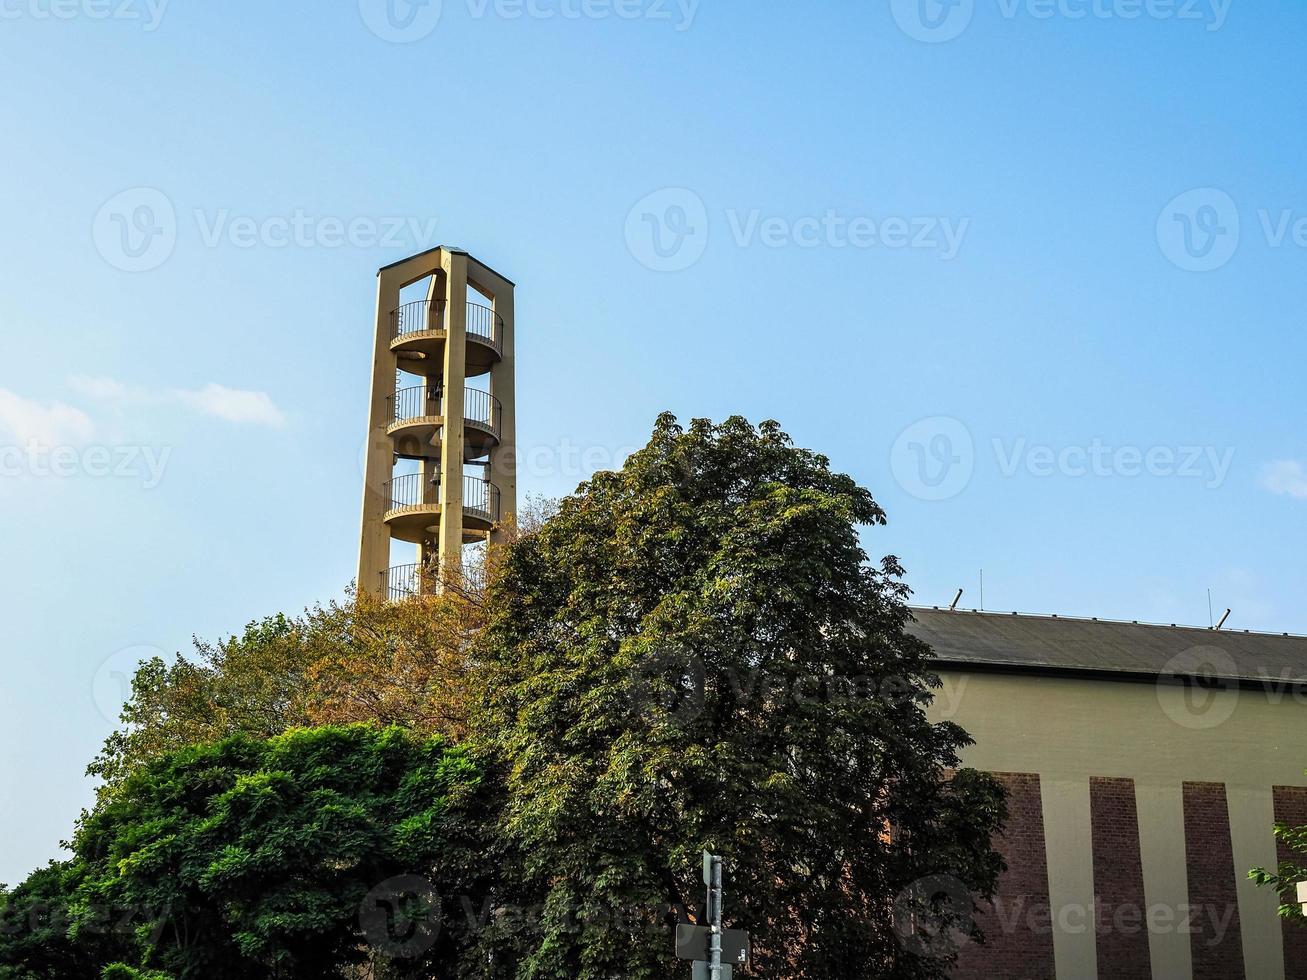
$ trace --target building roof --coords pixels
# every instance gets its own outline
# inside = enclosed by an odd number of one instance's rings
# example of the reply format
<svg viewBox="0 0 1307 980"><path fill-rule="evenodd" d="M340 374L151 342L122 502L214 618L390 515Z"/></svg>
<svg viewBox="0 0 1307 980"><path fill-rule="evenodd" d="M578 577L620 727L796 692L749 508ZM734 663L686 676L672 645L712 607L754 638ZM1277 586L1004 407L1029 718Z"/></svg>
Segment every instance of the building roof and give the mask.
<svg viewBox="0 0 1307 980"><path fill-rule="evenodd" d="M1307 683L1307 637L1087 619L921 608L912 608L916 621L909 630L933 647L938 666L1040 673L1067 673L1109 675L1127 679L1151 680L1161 677L1199 676L1245 683Z"/></svg>
<svg viewBox="0 0 1307 980"><path fill-rule="evenodd" d="M378 275L387 270L416 258L429 255L443 249L448 252L467 255L469 259L498 276L514 287L515 283L462 248L449 245L438 245L398 260L381 267L378 271Z"/></svg>

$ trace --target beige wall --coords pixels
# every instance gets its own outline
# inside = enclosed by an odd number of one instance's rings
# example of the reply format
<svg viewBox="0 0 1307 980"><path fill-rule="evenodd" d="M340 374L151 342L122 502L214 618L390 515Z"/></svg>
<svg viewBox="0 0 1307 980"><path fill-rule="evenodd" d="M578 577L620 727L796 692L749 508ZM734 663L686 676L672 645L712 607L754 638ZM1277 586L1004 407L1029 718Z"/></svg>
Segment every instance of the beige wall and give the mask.
<svg viewBox="0 0 1307 980"><path fill-rule="evenodd" d="M1307 703L1293 694L1246 690L1191 694L1179 686L1117 681L945 671L930 716L959 723L977 742L964 755L966 765L992 772L1036 773L1041 777L1051 905L1093 908L1093 881L1088 782L1092 775L1135 780L1146 904L1177 908L1188 903L1181 787L1184 782L1218 782L1226 785L1247 977L1276 979L1285 973L1275 895L1241 878L1247 867L1275 864L1271 787L1307 785ZM1054 931L1058 978L1097 976L1093 925ZM1191 976L1189 936L1175 929L1157 928L1149 936L1154 978L1176 979Z"/></svg>

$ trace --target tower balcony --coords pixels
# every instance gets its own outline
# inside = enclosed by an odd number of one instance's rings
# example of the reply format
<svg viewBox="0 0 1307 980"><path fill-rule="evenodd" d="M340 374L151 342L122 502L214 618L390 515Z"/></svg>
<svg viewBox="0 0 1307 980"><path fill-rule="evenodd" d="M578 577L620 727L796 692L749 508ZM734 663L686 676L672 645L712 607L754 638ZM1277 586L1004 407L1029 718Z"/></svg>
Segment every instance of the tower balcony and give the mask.
<svg viewBox="0 0 1307 980"><path fill-rule="evenodd" d="M382 572L382 596L393 603L418 596L433 595L440 591L440 576L431 566L414 563L390 567ZM480 590L485 588L485 565L464 562L459 586L466 589Z"/></svg>
<svg viewBox="0 0 1307 980"><path fill-rule="evenodd" d="M431 376L439 373L443 365L447 331L447 302L443 299L410 302L391 312L390 350L397 355L401 368L412 373ZM466 305L466 376L475 377L487 373L502 356L504 326L502 317L489 307L469 301Z"/></svg>
<svg viewBox="0 0 1307 980"><path fill-rule="evenodd" d="M444 394L431 384L398 388L388 399L389 411L388 434L394 438L397 453L402 456L433 458L433 454L423 447L429 447L433 450L440 443L445 423ZM464 392L464 457L467 462L485 456L499 443L502 425L502 404L499 399L483 391L467 388Z"/></svg>
<svg viewBox="0 0 1307 980"><path fill-rule="evenodd" d="M393 603L422 594L421 566L416 563L388 568L382 575L384 580L383 593L384 597Z"/></svg>
<svg viewBox="0 0 1307 980"><path fill-rule="evenodd" d="M430 476L419 472L392 478L383 485L383 497L386 509L383 520L394 538L412 543L430 540L438 534L443 503L440 485ZM500 520L500 489L484 479L463 475L463 543L482 541Z"/></svg>

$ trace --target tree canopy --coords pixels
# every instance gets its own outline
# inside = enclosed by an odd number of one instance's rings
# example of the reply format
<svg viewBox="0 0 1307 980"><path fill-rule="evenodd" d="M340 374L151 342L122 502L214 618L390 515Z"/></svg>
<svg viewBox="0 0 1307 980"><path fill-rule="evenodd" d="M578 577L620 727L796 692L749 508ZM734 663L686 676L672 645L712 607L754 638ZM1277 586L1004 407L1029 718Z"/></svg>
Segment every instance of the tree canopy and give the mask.
<svg viewBox="0 0 1307 980"><path fill-rule="evenodd" d="M388 603L367 593L351 594L346 601L317 606L294 618L278 614L250 624L241 634L215 644L197 640L194 657L177 656L171 663L157 657L140 666L133 679L132 696L123 709L121 729L112 734L88 770L111 792L142 765L186 746L216 741L237 734L267 738L294 727L361 722L401 726L419 734L438 734L456 739L465 733L465 682L468 646L481 625L480 603L475 596L452 592L411 602Z"/></svg>
<svg viewBox="0 0 1307 980"><path fill-rule="evenodd" d="M501 821L515 899L544 909L526 928L489 940L516 965L517 978L671 978L685 971L668 957L671 924L689 920L699 908L698 856L705 847L724 854L730 866L728 912L755 935L758 972L795 979L841 976L927 977L943 975L944 962L916 957L896 931L891 905L900 891L929 876L948 875L983 897L991 894L1001 862L988 843L1003 814L1002 793L989 777L955 771L968 738L957 726L929 723L923 710L938 680L927 670L928 648L904 631L910 616L897 560L868 565L857 528L885 522L872 496L818 455L795 447L774 422L755 428L740 418L682 426L663 415L649 444L617 472L600 474L563 501L558 515L511 551L492 590L488 624L478 645L480 697L474 728L504 763L508 804Z"/></svg>
<svg viewBox="0 0 1307 980"><path fill-rule="evenodd" d="M117 910L113 915L107 910L93 922L85 915L76 939L70 936L73 895L84 876L84 867L76 861L58 861L36 871L10 892L0 886L0 980L44 980L52 978L96 977L103 965L130 953L132 935L144 922L130 910Z"/></svg>
<svg viewBox="0 0 1307 980"><path fill-rule="evenodd" d="M469 924L457 916L443 921L440 895L478 895L486 872L476 829L484 817L482 773L470 755L438 738L418 739L400 729L356 725L293 730L266 740L240 735L168 754L131 774L116 794L83 818L71 843L73 860L58 870L62 878L49 897L66 927L67 945L76 954L126 960L117 970L157 970L180 980L328 977L354 965L385 963L393 976L454 975ZM95 976L98 971L41 973L38 953L0 946L0 970L10 968L12 977ZM107 925L112 928L110 949L101 948ZM31 936L28 948L51 937Z"/></svg>

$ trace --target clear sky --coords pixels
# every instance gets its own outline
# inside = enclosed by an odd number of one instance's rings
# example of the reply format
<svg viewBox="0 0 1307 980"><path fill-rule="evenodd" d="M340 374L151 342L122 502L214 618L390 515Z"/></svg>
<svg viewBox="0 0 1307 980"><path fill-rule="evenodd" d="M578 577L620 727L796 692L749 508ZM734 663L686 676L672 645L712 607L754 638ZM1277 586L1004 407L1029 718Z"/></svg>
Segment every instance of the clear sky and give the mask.
<svg viewBox="0 0 1307 980"><path fill-rule="evenodd" d="M3 686L0 690L0 878L11 883L55 853L91 792L82 770L108 732L132 663L343 592L355 567L376 268L440 241L460 245L516 281L523 490L559 495L645 440L656 415L771 418L874 490L892 523L864 537L870 553L900 555L919 602L977 604L983 567L986 607L1208 625L1207 589L1235 627L1305 632L1307 197L1304 112L1307 9L1299 0L878 0L797 4L729 0L360 0L202 3L182 0L0 0L0 264L0 519Z"/></svg>

